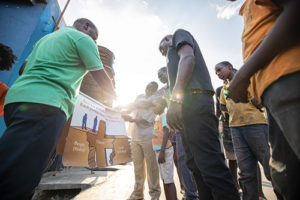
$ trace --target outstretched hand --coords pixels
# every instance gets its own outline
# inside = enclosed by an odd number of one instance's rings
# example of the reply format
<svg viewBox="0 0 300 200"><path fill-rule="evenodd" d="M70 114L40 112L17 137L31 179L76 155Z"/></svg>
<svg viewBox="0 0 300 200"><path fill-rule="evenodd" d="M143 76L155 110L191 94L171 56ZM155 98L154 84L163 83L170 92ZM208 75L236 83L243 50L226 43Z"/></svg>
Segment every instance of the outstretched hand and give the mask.
<svg viewBox="0 0 300 200"><path fill-rule="evenodd" d="M228 89L228 94L227 98L233 99L232 100L236 103L247 103L248 101L248 88L250 84L250 83L249 79L246 78L238 71L230 83L230 85Z"/></svg>
<svg viewBox="0 0 300 200"><path fill-rule="evenodd" d="M129 115L124 114L126 115L121 115L124 120L124 121L133 122L134 121L132 117Z"/></svg>

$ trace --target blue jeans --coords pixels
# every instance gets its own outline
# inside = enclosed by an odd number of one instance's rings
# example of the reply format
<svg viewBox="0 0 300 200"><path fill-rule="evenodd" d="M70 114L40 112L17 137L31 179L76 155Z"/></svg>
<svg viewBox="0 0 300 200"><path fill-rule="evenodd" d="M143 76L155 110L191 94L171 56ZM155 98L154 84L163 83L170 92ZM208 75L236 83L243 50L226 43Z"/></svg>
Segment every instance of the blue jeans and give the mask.
<svg viewBox="0 0 300 200"><path fill-rule="evenodd" d="M181 174L183 185L185 192L185 196L187 200L196 200L198 199L197 195L197 191L196 191L194 182L193 177L191 172L188 168L186 164L186 162L183 144L182 143L181 134L178 130L176 133L176 141L177 155L178 161L177 159L180 174Z"/></svg>
<svg viewBox="0 0 300 200"><path fill-rule="evenodd" d="M265 124L257 124L253 125L244 126L236 127L231 127L231 131L233 142L234 149L237 159L238 166L240 170L239 174L240 176L239 180L243 193L243 200L257 200L259 197L258 178L257 169L258 161L262 164L265 174L266 178L270 180L270 170L269 166L270 152L268 142L268 126Z"/></svg>
<svg viewBox="0 0 300 200"><path fill-rule="evenodd" d="M5 106L5 120L7 128L0 140L0 200L15 199L29 200L32 196L35 188L38 184L47 165L52 152L54 151L61 132L66 121L66 114L58 108L41 104L31 103L13 103Z"/></svg>

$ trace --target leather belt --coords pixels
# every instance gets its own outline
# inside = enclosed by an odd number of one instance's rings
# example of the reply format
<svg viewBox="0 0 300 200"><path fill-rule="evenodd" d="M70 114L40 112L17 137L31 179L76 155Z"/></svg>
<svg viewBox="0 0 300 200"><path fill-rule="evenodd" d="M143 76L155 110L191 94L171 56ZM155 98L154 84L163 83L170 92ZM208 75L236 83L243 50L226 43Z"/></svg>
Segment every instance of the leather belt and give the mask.
<svg viewBox="0 0 300 200"><path fill-rule="evenodd" d="M213 96L214 96L215 93L213 91L207 90L195 89L191 89L186 92L191 95L196 94L207 94Z"/></svg>

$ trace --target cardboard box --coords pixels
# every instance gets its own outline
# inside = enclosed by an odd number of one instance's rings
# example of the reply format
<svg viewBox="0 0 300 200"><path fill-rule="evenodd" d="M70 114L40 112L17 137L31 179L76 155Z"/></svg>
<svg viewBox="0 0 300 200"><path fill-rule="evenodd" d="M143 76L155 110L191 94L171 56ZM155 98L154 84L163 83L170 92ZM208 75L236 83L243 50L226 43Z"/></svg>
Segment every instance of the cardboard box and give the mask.
<svg viewBox="0 0 300 200"><path fill-rule="evenodd" d="M82 93L81 92L77 100L72 118L69 122L69 127L65 127L57 147L57 152L63 152L63 164L66 166L74 166L89 167L93 168L98 167L103 167L130 162L131 160L131 156L130 147L126 131L125 123L121 117L121 114L105 106Z"/></svg>

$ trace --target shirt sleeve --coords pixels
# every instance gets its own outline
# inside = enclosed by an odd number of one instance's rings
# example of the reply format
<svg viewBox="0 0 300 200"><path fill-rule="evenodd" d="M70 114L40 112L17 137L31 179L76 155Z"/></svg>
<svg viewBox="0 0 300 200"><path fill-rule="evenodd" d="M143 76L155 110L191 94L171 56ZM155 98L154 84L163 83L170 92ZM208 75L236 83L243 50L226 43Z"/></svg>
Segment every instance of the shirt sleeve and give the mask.
<svg viewBox="0 0 300 200"><path fill-rule="evenodd" d="M188 32L182 29L180 29L176 31L173 36L173 44L175 47L177 52L183 45L187 44L191 46L193 49L194 47L194 40L191 34Z"/></svg>
<svg viewBox="0 0 300 200"><path fill-rule="evenodd" d="M255 97L253 87L250 85L247 90L248 98L249 101L253 98Z"/></svg>
<svg viewBox="0 0 300 200"><path fill-rule="evenodd" d="M169 128L169 127L167 123L167 118L165 114L163 116L162 114L161 120L162 126L165 127Z"/></svg>
<svg viewBox="0 0 300 200"><path fill-rule="evenodd" d="M224 92L224 88L222 88L220 96L220 104L225 105L226 105L226 100Z"/></svg>
<svg viewBox="0 0 300 200"><path fill-rule="evenodd" d="M97 47L91 38L87 36L87 37L80 38L76 43L78 53L87 70L92 71L103 69L103 65L101 60L99 54Z"/></svg>

